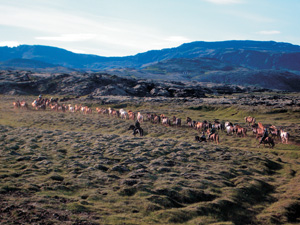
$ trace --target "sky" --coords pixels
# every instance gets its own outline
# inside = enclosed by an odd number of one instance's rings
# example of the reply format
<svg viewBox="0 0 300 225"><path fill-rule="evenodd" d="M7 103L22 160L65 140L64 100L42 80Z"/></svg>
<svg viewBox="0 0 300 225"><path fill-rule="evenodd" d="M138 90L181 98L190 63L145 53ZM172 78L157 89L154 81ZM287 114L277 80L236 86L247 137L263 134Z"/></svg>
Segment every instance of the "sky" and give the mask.
<svg viewBox="0 0 300 225"><path fill-rule="evenodd" d="M14 47L22 44L35 45L45 45L63 48L76 53L93 54L103 56L127 56L152 50L175 47L185 43L196 41L254 40L285 42L300 45L300 0L0 0L0 46Z"/></svg>

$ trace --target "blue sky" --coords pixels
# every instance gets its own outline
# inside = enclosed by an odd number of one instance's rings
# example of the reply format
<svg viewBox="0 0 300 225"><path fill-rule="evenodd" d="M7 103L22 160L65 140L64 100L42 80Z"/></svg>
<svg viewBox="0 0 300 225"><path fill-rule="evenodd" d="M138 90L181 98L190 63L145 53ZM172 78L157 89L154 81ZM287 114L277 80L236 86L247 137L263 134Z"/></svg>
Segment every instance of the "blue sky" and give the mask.
<svg viewBox="0 0 300 225"><path fill-rule="evenodd" d="M256 40L285 42L300 45L300 0L0 0L0 46L16 46L20 44L27 44L32 45L36 44L53 46L62 48L79 53L94 54L104 56L123 56L132 55L150 50L175 47L187 42L200 41L247 40Z"/></svg>

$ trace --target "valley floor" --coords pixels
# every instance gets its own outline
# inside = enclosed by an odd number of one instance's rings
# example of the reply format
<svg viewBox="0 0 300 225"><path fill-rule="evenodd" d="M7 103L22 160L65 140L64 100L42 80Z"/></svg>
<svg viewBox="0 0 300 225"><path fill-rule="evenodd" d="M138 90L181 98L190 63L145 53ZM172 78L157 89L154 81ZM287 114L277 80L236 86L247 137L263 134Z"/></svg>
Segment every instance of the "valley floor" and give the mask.
<svg viewBox="0 0 300 225"><path fill-rule="evenodd" d="M234 104L218 104L215 99L207 99L198 103L184 99L174 99L170 101L132 101L126 100L112 103L95 100L81 99L72 100L66 104L85 104L93 109L93 114L87 114L36 110L31 107L27 110L14 109L12 103L21 97L0 95L0 224L176 224L180 223L191 224L300 224L300 218L300 151L299 146L300 128L300 110L296 107L280 109ZM263 147L257 148L258 140L248 131L247 137L238 137L219 130L220 144L195 142L195 137L199 132L183 123L181 127L153 124L147 121L141 124L146 134L142 137L134 137L128 127L135 122L112 117L95 113L95 107L124 109L145 114L148 112L179 117L184 121L187 116L197 120L210 120L231 121L249 129L242 118L251 115L264 124L272 124L287 130L292 136L290 144L283 144L277 139L274 149ZM34 96L22 96L29 103L33 102Z"/></svg>

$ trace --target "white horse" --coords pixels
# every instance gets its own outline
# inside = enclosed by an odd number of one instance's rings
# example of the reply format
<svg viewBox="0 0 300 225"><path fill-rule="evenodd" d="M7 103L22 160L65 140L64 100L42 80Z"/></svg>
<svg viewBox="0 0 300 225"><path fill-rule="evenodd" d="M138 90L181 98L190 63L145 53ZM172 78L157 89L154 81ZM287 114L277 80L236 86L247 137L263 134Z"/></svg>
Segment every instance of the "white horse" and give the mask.
<svg viewBox="0 0 300 225"><path fill-rule="evenodd" d="M129 117L127 112L123 109L121 109L119 110L120 114L120 117L123 119L128 119L128 117Z"/></svg>
<svg viewBox="0 0 300 225"><path fill-rule="evenodd" d="M142 116L140 112L138 112L137 115L137 119L141 124L143 121L143 114Z"/></svg>
<svg viewBox="0 0 300 225"><path fill-rule="evenodd" d="M70 112L74 113L75 112L75 108L70 104L68 104L68 108Z"/></svg>
<svg viewBox="0 0 300 225"><path fill-rule="evenodd" d="M228 135L232 133L232 135L234 131L234 127L232 125L229 125L225 126L225 127L227 134Z"/></svg>
<svg viewBox="0 0 300 225"><path fill-rule="evenodd" d="M233 124L231 122L227 121L226 123L225 121L225 128L228 136L231 132L232 134L234 130Z"/></svg>
<svg viewBox="0 0 300 225"><path fill-rule="evenodd" d="M289 136L289 133L282 130L280 130L280 135L282 143L286 142L284 143L288 144L290 134Z"/></svg>

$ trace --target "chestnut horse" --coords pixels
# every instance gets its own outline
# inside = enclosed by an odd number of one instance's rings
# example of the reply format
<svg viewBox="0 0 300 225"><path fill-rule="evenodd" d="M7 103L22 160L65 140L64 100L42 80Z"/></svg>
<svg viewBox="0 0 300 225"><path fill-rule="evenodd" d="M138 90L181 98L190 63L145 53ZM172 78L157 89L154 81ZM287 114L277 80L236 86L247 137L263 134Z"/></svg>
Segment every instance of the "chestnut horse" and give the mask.
<svg viewBox="0 0 300 225"><path fill-rule="evenodd" d="M28 109L28 105L24 100L20 102L20 107L23 109Z"/></svg>
<svg viewBox="0 0 300 225"><path fill-rule="evenodd" d="M219 144L219 135L216 133L212 134L211 134L209 138L208 136L208 140L210 140L216 143L217 144Z"/></svg>
<svg viewBox="0 0 300 225"><path fill-rule="evenodd" d="M246 132L247 134L247 129L242 127L238 125L235 125L234 129L236 133L237 136L239 136L239 135L244 137L247 136Z"/></svg>
<svg viewBox="0 0 300 225"><path fill-rule="evenodd" d="M13 104L15 109L20 108L20 103L18 99L15 103L14 101Z"/></svg>
<svg viewBox="0 0 300 225"><path fill-rule="evenodd" d="M248 123L249 127L251 123L252 125L255 124L256 119L253 117L249 116L244 118L246 123Z"/></svg>

